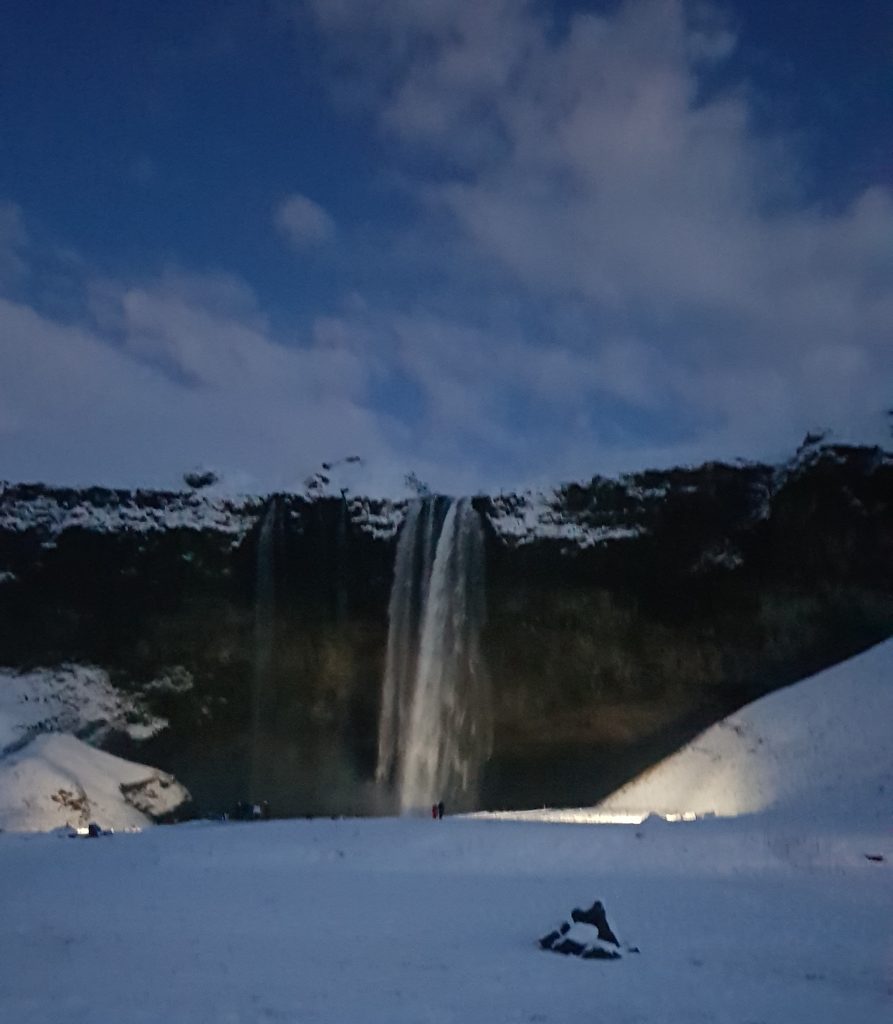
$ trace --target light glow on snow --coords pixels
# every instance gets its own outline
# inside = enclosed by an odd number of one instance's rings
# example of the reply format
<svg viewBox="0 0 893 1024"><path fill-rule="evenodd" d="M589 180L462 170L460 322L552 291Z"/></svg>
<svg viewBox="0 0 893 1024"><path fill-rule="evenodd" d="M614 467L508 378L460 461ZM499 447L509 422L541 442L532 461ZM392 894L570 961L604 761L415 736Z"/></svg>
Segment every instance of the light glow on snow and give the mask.
<svg viewBox="0 0 893 1024"><path fill-rule="evenodd" d="M875 793L893 792L893 747L888 736L893 715L893 640L889 640L853 658L798 683L767 695L706 730L683 748L601 802L595 810L607 814L658 814L670 820L689 820L703 815L735 816L794 805L814 815L839 807L856 814L863 805L873 810Z"/></svg>

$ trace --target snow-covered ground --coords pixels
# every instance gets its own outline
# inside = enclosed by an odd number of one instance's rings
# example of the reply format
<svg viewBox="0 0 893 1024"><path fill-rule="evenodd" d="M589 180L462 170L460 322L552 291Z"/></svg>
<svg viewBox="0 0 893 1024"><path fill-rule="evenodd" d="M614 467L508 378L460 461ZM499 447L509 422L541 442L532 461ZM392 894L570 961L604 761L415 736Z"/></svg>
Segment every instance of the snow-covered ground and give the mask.
<svg viewBox="0 0 893 1024"><path fill-rule="evenodd" d="M162 827L134 835L72 840L53 836L0 835L0 1019L23 1024L226 1022L330 1022L334 1024L509 1024L586 1021L769 1024L887 1024L893 1005L893 891L890 835L765 830L758 818L671 825L653 819L639 827L564 825L446 818L442 823L419 819L324 820ZM642 951L617 961L582 961L539 950L536 940L595 897L604 900L613 930ZM866 860L865 853L887 856L882 864Z"/></svg>
<svg viewBox="0 0 893 1024"><path fill-rule="evenodd" d="M69 839L54 835L0 834L0 1020L26 1024L225 1022L330 1022L334 1024L517 1024L603 1020L621 1024L885 1024L893 1018L893 823L890 791L866 785L864 763L890 763L889 714L876 729L869 720L886 712L866 696L890 681L893 644L887 643L840 668L782 693L761 726L773 725L774 750L785 736L814 735L816 756L771 811L672 824L654 816L637 825L567 824L473 818L332 820L182 825L94 839ZM583 961L540 950L535 941L594 898L604 901L613 931L642 951L616 961ZM799 739L774 762L781 778L807 755ZM814 732L814 706L828 700L836 726L831 735ZM700 767L706 777L717 765L709 758ZM851 696L836 702L836 685Z"/></svg>

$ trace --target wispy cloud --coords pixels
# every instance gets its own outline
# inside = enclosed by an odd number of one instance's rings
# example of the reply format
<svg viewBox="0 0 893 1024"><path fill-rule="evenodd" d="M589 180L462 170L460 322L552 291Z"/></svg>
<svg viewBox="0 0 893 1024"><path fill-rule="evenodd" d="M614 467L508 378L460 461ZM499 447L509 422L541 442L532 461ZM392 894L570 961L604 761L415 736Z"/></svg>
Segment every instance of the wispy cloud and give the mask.
<svg viewBox="0 0 893 1024"><path fill-rule="evenodd" d="M274 218L275 226L285 239L296 249L306 249L329 241L335 236L335 222L321 205L306 196L297 193L289 196L276 208Z"/></svg>
<svg viewBox="0 0 893 1024"><path fill-rule="evenodd" d="M433 0L427 4L313 0L303 5L361 88L353 98L369 106L425 209L439 211L470 244L470 258L499 267L525 302L582 308L590 333L569 342L556 334L529 340L528 366L548 365L546 378L578 406L609 393L645 410L684 402L705 424L697 445L676 450L680 457L715 447L717 455L782 449L810 424L847 421L862 408L889 403L893 366L893 198L885 187L873 187L833 212L805 203L799 183L805 177L793 140L756 131L747 83L739 81L704 98L701 75L720 66L734 51L737 39L716 7L673 0L635 0L605 15L578 10L559 23L540 5L489 0ZM453 358L462 365L461 349L493 392L513 386L499 358L500 342L470 336L466 345L454 331ZM451 375L433 371L419 348L430 394L447 387ZM419 170L433 165L413 159L419 150L437 157L436 175ZM489 370L476 355L494 353ZM659 454L657 442L641 451Z"/></svg>
<svg viewBox="0 0 893 1024"><path fill-rule="evenodd" d="M302 329L292 329L247 265L238 273L170 267L120 280L81 261L69 274L57 258L51 287L13 290L0 309L0 474L170 483L190 464L211 463L261 487L294 485L322 461L357 453L379 468L378 485L412 469L437 488L466 491L708 458L781 456L814 427L847 428L869 412L893 405L893 194L882 182L824 204L804 187L811 174L796 136L766 132L753 117L758 86L733 74L738 37L720 7L681 0L635 0L600 6L512 0L298 0L286 6L322 57L315 71L345 117L340 132L362 123L366 194L330 211L301 192L257 204L258 230L302 254L326 252L326 302L302 279ZM27 279L32 252L22 212L0 204L0 280ZM277 273L287 282L297 262L281 245ZM366 208L372 189L400 209Z"/></svg>
<svg viewBox="0 0 893 1024"><path fill-rule="evenodd" d="M324 460L355 452L364 456L370 467L366 484L377 490L400 481L405 468L386 439L387 414L370 409L367 400L368 367L345 346L313 342L285 345L272 334L248 285L229 275L199 275L172 270L134 285L101 279L87 281L92 316L79 324L64 323L21 302L0 298L0 451L4 476L55 482L175 486L182 472L194 464L214 464L234 486L255 489L298 486Z"/></svg>

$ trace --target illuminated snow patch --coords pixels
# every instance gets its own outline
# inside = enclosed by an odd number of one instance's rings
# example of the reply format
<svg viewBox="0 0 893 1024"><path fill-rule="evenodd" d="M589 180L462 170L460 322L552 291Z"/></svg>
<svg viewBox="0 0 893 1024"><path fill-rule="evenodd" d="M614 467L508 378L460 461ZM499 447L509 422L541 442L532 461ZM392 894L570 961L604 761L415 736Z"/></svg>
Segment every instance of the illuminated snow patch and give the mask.
<svg viewBox="0 0 893 1024"><path fill-rule="evenodd" d="M466 817L498 820L547 822L564 824L635 825L641 824L650 814L643 812L625 812L601 811L595 808L560 809L543 808L531 810L497 811L476 812ZM656 816L671 822L696 820L698 816L692 812L679 812Z"/></svg>
<svg viewBox="0 0 893 1024"><path fill-rule="evenodd" d="M876 794L893 791L893 744L889 724L893 720L893 639L805 680L761 698L700 734L692 742L611 795L592 810L609 815L658 814L674 821L704 816L734 817L775 808L795 809L812 815L845 814L864 818L877 816Z"/></svg>
<svg viewBox="0 0 893 1024"><path fill-rule="evenodd" d="M144 827L153 819L170 813L189 799L189 793L170 775L150 766L127 761L91 747L70 735L49 734L36 737L20 751L0 759L0 831L47 831L66 826L85 829L94 820L104 829L121 830Z"/></svg>

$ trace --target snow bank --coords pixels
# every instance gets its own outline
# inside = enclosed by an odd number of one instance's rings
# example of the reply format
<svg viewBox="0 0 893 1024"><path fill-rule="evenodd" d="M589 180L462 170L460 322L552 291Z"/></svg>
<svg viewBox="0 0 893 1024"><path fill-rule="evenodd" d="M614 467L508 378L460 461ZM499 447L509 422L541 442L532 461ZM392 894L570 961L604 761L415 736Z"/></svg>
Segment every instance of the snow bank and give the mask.
<svg viewBox="0 0 893 1024"><path fill-rule="evenodd" d="M64 665L55 669L41 669L26 673L0 671L0 830L42 831L69 825L82 826L95 819L102 827L118 829L143 826L153 818L166 814L190 797L186 790L169 775L144 765L128 762L93 748L71 734L90 735L94 740L111 729L125 732L135 739L145 739L166 727L166 720L149 714L140 697L115 690L105 671L92 666ZM186 686L189 681L174 673L157 681L149 687Z"/></svg>
<svg viewBox="0 0 893 1024"><path fill-rule="evenodd" d="M37 737L21 750L0 760L0 831L47 831L67 825L83 826L94 820L104 828L122 829L143 827L156 817L169 813L189 798L188 792L169 775L151 767L126 761L90 747L73 736L61 734L45 734Z"/></svg>
<svg viewBox="0 0 893 1024"><path fill-rule="evenodd" d="M9 669L0 669L0 756L41 732L61 732L82 733L88 730L113 729L125 732L135 739L145 739L166 727L167 721L149 713L138 696L122 693L113 687L106 672L93 666L65 665L52 669L39 669L25 674Z"/></svg>
<svg viewBox="0 0 893 1024"><path fill-rule="evenodd" d="M798 683L760 699L702 733L688 745L610 796L593 810L603 816L659 814L736 816L776 808L791 814L847 816L863 820L889 820L893 805L893 638L860 655Z"/></svg>

